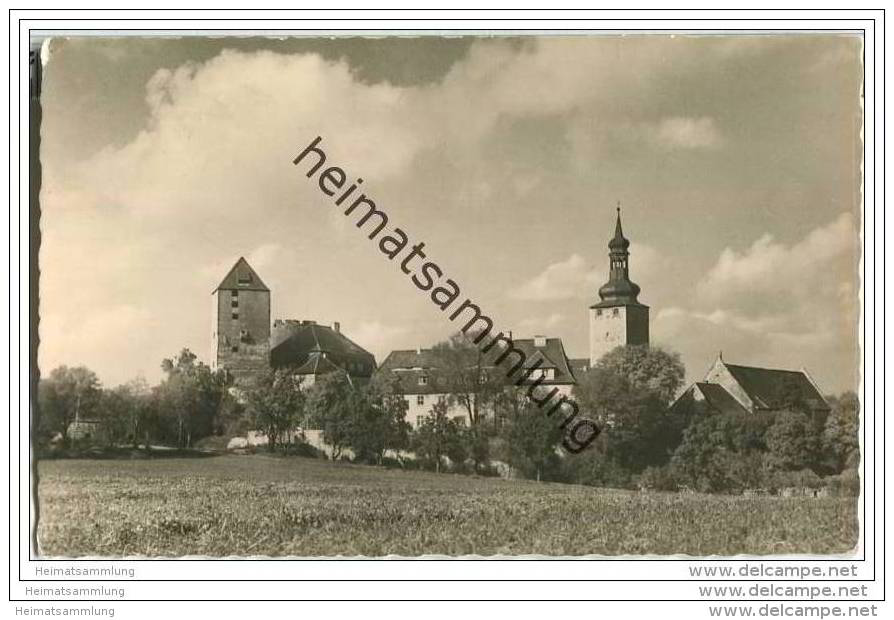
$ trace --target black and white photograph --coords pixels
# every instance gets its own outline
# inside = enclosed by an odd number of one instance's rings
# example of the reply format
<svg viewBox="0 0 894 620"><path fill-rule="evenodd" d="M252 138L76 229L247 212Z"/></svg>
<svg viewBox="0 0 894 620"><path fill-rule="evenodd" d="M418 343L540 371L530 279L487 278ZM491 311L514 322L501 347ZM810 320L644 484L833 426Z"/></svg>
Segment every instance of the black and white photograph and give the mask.
<svg viewBox="0 0 894 620"><path fill-rule="evenodd" d="M39 47L39 208L32 223L37 235L36 396L32 417L35 552L42 557L506 557L855 555L860 537L861 233L863 229L863 38L855 33L620 33L313 36L52 36Z"/></svg>

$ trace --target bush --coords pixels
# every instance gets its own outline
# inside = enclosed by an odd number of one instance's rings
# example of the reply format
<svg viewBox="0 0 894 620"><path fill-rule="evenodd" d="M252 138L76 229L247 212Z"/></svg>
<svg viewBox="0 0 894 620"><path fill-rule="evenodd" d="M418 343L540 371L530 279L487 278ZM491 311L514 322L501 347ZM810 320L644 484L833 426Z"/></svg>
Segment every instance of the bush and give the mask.
<svg viewBox="0 0 894 620"><path fill-rule="evenodd" d="M670 466L665 466L661 467L650 467L644 470L638 477L638 485L641 490L660 491L677 491L680 486L676 478L675 473Z"/></svg>
<svg viewBox="0 0 894 620"><path fill-rule="evenodd" d="M324 452L305 442L302 441L298 442L282 444L278 447L279 452L286 456L291 456L309 458L325 458Z"/></svg>
<svg viewBox="0 0 894 620"><path fill-rule="evenodd" d="M844 470L841 474L828 477L824 479L825 485L828 490L830 495L837 496L858 497L860 493L860 482L859 473L856 468L850 468Z"/></svg>

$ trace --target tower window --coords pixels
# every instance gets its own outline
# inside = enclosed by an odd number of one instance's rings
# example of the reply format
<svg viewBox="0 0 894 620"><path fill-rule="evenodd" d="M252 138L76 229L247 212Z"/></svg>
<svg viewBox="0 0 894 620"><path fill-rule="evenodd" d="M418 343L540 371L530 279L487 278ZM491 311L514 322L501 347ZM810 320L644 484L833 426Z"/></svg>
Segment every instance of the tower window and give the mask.
<svg viewBox="0 0 894 620"><path fill-rule="evenodd" d="M232 290L231 293L231 297L233 298L237 298L239 295L239 291L237 290Z"/></svg>
<svg viewBox="0 0 894 620"><path fill-rule="evenodd" d="M238 308L238 298L233 298L231 302L231 307L234 308Z"/></svg>
<svg viewBox="0 0 894 620"><path fill-rule="evenodd" d="M233 320L237 320L239 317L239 316L238 312L234 312L230 315Z"/></svg>

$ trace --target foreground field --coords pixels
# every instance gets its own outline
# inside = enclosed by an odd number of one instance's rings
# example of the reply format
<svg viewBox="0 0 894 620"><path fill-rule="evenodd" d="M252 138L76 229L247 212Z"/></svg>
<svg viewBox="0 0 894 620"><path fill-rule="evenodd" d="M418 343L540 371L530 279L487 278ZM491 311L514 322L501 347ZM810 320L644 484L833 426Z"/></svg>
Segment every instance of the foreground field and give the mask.
<svg viewBox="0 0 894 620"><path fill-rule="evenodd" d="M687 554L708 555L806 553L841 553L852 549L857 539L856 501L852 498L792 498L649 494L564 485L409 472L296 458L286 459L258 455L136 461L63 460L39 462L39 539L42 553L49 556L196 555L368 556L437 554L458 555L535 554L556 555Z"/></svg>

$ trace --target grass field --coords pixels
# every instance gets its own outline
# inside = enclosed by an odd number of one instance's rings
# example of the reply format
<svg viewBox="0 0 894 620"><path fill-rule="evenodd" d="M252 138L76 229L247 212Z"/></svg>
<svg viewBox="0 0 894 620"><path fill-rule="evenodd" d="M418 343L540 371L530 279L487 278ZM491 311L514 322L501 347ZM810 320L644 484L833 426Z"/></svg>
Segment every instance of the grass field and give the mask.
<svg viewBox="0 0 894 620"><path fill-rule="evenodd" d="M39 462L39 539L43 555L68 556L292 555L297 556L524 554L566 555L675 554L707 555L807 553L845 553L856 544L858 529L855 498L794 498L719 496L628 492L567 485L479 478L385 469L298 458L287 459L256 455L144 460L60 460Z"/></svg>

